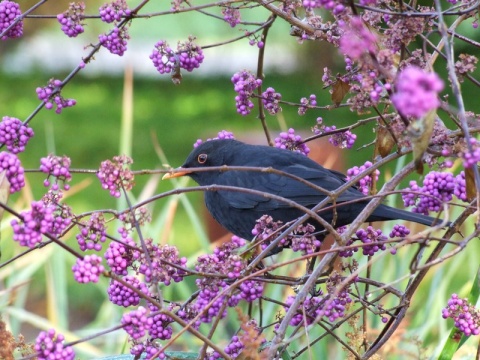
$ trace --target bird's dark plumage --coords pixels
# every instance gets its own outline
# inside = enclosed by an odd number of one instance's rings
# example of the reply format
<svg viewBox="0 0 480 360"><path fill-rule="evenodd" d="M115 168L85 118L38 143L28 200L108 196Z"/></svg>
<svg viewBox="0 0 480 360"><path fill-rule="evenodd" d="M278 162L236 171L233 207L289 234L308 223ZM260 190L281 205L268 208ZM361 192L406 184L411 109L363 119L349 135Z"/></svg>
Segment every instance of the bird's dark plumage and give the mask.
<svg viewBox="0 0 480 360"><path fill-rule="evenodd" d="M307 208L312 208L326 198L325 194L309 186L294 179L274 173L245 171L190 171L189 168L224 166L270 167L300 177L329 191L334 191L346 182L345 175L325 168L303 155L290 151L266 146L250 145L234 140L211 140L203 143L192 151L180 169L175 173L167 174L164 178L188 175L200 185L225 185L251 189L280 196L293 201ZM301 216L305 213L281 201L239 191L206 191L205 203L212 216L225 228L236 235L249 240L253 238L252 231L258 218L266 214L271 216L276 221L288 222ZM365 195L352 186L338 197L334 228L352 223L368 202L364 200ZM398 209L382 204L368 217L367 221L377 221L401 219L427 225L435 224L435 218ZM328 222L333 222L333 209L318 212L320 216ZM360 200L347 205L341 206L341 202ZM317 231L323 229L319 224L315 223Z"/></svg>

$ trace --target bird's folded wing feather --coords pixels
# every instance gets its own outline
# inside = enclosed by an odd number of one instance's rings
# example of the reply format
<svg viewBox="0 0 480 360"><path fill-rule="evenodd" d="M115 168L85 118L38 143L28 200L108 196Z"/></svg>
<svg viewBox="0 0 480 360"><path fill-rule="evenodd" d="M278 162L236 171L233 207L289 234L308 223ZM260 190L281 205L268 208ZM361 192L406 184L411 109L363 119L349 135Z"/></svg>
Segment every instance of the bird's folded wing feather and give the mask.
<svg viewBox="0 0 480 360"><path fill-rule="evenodd" d="M260 175L252 176L253 173L244 171L228 171L219 176L219 185L222 184L259 191L276 195L290 200L307 207L311 207L317 204L325 198L326 194L320 190L286 176L272 173L255 173ZM255 208L260 211L266 211L286 207L292 207L288 203L263 196L246 192L226 191L219 191L220 196L234 208L243 209L251 209ZM345 183L344 176L345 175L322 168L319 169L307 167L300 164L295 164L283 169L283 171L300 177L328 191L334 191ZM358 190L351 188L346 191L338 198L339 202L362 198L362 194Z"/></svg>

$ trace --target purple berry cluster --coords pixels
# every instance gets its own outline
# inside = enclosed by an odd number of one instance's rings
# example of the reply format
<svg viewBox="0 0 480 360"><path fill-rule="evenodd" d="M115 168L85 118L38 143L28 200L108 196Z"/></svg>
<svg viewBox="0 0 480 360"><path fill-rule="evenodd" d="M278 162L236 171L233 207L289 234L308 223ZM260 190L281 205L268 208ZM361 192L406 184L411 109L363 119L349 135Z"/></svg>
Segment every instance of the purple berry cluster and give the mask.
<svg viewBox="0 0 480 360"><path fill-rule="evenodd" d="M31 203L31 208L29 211L25 211L20 214L20 219L12 219L11 224L13 231L13 240L18 242L22 246L26 246L33 248L42 241L42 235L48 233L52 234L55 221L54 210L56 209L52 206L46 206L43 201L35 201Z"/></svg>
<svg viewBox="0 0 480 360"><path fill-rule="evenodd" d="M369 175L367 175L360 179L356 185L361 192L366 195L370 194L370 189L372 185L374 180L377 181L380 174L380 172L378 169L374 171ZM347 175L346 180L348 181L372 166L373 164L368 160L365 164L359 167L355 166L347 170Z"/></svg>
<svg viewBox="0 0 480 360"><path fill-rule="evenodd" d="M62 97L60 92L63 85L62 81L57 79L51 79L45 87L37 87L36 92L39 100L43 101L45 104L45 108L51 110L55 103L56 107L55 113L60 114L64 108L75 106L76 102L74 99L66 99Z"/></svg>
<svg viewBox="0 0 480 360"><path fill-rule="evenodd" d="M451 172L440 172L432 171L426 175L423 181L423 186L419 186L416 181L410 181L410 187L405 189L406 191L402 196L405 207L414 206L412 210L414 212L428 215L430 211L437 212L443 210L443 204L452 200L455 190L460 193L456 184L456 179ZM411 191L416 192L416 194L409 192Z"/></svg>
<svg viewBox="0 0 480 360"><path fill-rule="evenodd" d="M254 91L262 84L262 79L256 79L254 75L250 72L246 70L242 71L234 74L231 80L234 85L234 89L237 94L235 98L237 110L237 114L238 113L244 116L248 115L251 111L254 105L250 99L253 95Z"/></svg>
<svg viewBox="0 0 480 360"><path fill-rule="evenodd" d="M358 239L364 244L372 244L362 247L363 255L368 256L373 256L377 252L381 250L386 250L386 244L384 243L387 239L380 229L376 229L369 225L366 229L361 229L357 230L356 235Z"/></svg>
<svg viewBox="0 0 480 360"><path fill-rule="evenodd" d="M15 19L22 15L22 13L19 4L13 1L8 0L0 1L0 35L15 22ZM2 36L0 38L2 40L6 40L10 38L20 38L23 34L23 21L19 21Z"/></svg>
<svg viewBox="0 0 480 360"><path fill-rule="evenodd" d="M12 117L4 116L0 124L0 143L5 144L9 152L16 154L24 151L27 144L30 138L34 136L34 130L27 126L23 124L19 119Z"/></svg>
<svg viewBox="0 0 480 360"><path fill-rule="evenodd" d="M220 310L226 300L229 307L235 307L242 298L246 299L249 298L248 292L251 287L240 290L244 295L234 293L227 290L228 285L223 276L233 279L240 277L241 271L245 268L246 264L245 260L235 253L236 249L244 245L246 240L233 236L231 241L226 243L215 249L213 254L207 254L199 256L195 268L199 273L206 274L217 275L214 277L205 276L196 280L196 284L200 291L195 303L195 308L197 312L201 313L200 321L204 323L210 323L216 315L222 317L226 316L226 309L220 315ZM251 294L251 299L262 295L257 295L261 289L258 285L252 284L255 294ZM221 296L214 300L220 292L225 290L226 294L230 293L229 296Z"/></svg>
<svg viewBox="0 0 480 360"><path fill-rule="evenodd" d="M306 156L310 153L309 147L305 143L304 144L300 135L295 135L295 131L292 127L286 132L281 132L277 138L275 138L275 147L282 149L286 149L302 154Z"/></svg>
<svg viewBox="0 0 480 360"><path fill-rule="evenodd" d="M465 150L460 153L461 158L462 157L465 169L466 168L471 168L478 165L477 164L480 160L480 142L476 139L472 137L472 138L469 139L469 143L471 148L471 150L466 146L465 145Z"/></svg>
<svg viewBox="0 0 480 360"><path fill-rule="evenodd" d="M343 22L341 27L344 31L340 39L340 48L342 52L350 58L354 60L361 58L365 53L375 53L377 38L364 24L364 22L360 16L351 16L349 22Z"/></svg>
<svg viewBox="0 0 480 360"><path fill-rule="evenodd" d="M80 233L76 235L77 241L81 250L84 251L90 250L101 251L102 247L102 243L104 243L106 239L106 231L105 218L101 212L97 212L92 214L90 218L86 224L80 222L79 225Z"/></svg>
<svg viewBox="0 0 480 360"><path fill-rule="evenodd" d="M290 322L291 327L300 325L304 326L312 324L317 319L325 317L331 322L333 322L337 319L345 316L346 306L352 302L347 290L343 290L335 297L331 298L330 294L323 297L321 293L319 296L310 296L305 299L298 313L294 316ZM286 298L285 309L288 310L295 300L295 296L290 296Z"/></svg>
<svg viewBox="0 0 480 360"><path fill-rule="evenodd" d="M109 286L107 290L108 295L111 302L119 306L127 307L139 305L141 299L139 295L131 289L118 281L112 279ZM128 275L123 278L123 280L136 289L140 291L146 295L149 295L149 291L147 285L134 276Z"/></svg>
<svg viewBox="0 0 480 360"><path fill-rule="evenodd" d="M10 193L14 193L20 190L25 186L24 169L21 165L20 161L16 155L6 152L0 152L0 170L1 172L5 171L5 175L10 185Z"/></svg>
<svg viewBox="0 0 480 360"><path fill-rule="evenodd" d="M317 105L316 96L315 94L311 94L309 97L309 98L304 97L300 99L300 105L298 109L298 114L301 115L305 115L308 108L313 108Z"/></svg>
<svg viewBox="0 0 480 360"><path fill-rule="evenodd" d="M178 249L174 246L166 245L157 245L153 243L151 239L147 239L145 243L149 256L150 262L146 259L146 255L142 253L139 258L140 264L137 271L145 276L145 281L148 283L155 283L162 282L167 286L171 284L172 280L175 282L181 282L186 273L181 269L185 267L187 260L185 257L180 257Z"/></svg>
<svg viewBox="0 0 480 360"><path fill-rule="evenodd" d="M314 226L307 223L299 225L296 230L292 233L291 240L291 249L294 251L300 251L304 255L312 254L318 250L321 244L321 241L317 239L314 234L315 230Z"/></svg>
<svg viewBox="0 0 480 360"><path fill-rule="evenodd" d="M241 15L239 9L235 8L231 6L226 6L222 8L222 14L224 19L232 28L234 27L241 22Z"/></svg>
<svg viewBox="0 0 480 360"><path fill-rule="evenodd" d="M163 313L159 312L158 308L150 303L149 304L149 308L151 312L151 317L153 321L152 325L149 330L149 335L151 339L167 340L171 338L173 330L170 324L174 321L170 317Z"/></svg>
<svg viewBox="0 0 480 360"><path fill-rule="evenodd" d="M226 130L221 130L215 138L209 138L205 140L208 141L222 139L235 139L235 137L233 133ZM194 148L198 147L199 145L203 143L203 140L201 139L197 139L197 140L193 145Z"/></svg>
<svg viewBox="0 0 480 360"><path fill-rule="evenodd" d="M195 43L195 37L189 36L187 41L179 43L177 47L177 51L176 53L178 57L180 67L190 72L197 68L199 68L204 59L203 51L200 46Z"/></svg>
<svg viewBox="0 0 480 360"><path fill-rule="evenodd" d="M102 46L109 50L113 55L123 56L123 55L127 49L127 40L131 38L128 33L128 29L126 26L119 28L115 26L110 32L103 34L99 34L99 40Z"/></svg>
<svg viewBox="0 0 480 360"><path fill-rule="evenodd" d="M123 235L126 233L122 233L122 242L111 241L104 255L106 261L112 272L118 275L123 276L127 275L127 270L140 256L140 254L136 247L135 241L129 237Z"/></svg>
<svg viewBox="0 0 480 360"><path fill-rule="evenodd" d="M329 141L332 145L343 149L344 148L351 149L353 146L355 142L357 137L355 133L354 135L350 130L346 130L346 131L334 134L330 136L329 137ZM334 126L324 128L326 133L330 132L336 129L336 126L332 125Z"/></svg>
<svg viewBox="0 0 480 360"><path fill-rule="evenodd" d="M468 201L466 190L466 184L465 173L466 172L462 171L455 177L455 182L454 195L459 199L463 201Z"/></svg>
<svg viewBox="0 0 480 360"><path fill-rule="evenodd" d="M102 21L106 23L119 22L123 17L131 15L131 11L128 8L128 6L125 0L115 0L110 3L106 3L102 5L99 9L99 13Z"/></svg>
<svg viewBox="0 0 480 360"><path fill-rule="evenodd" d="M85 4L82 2L78 2L76 3L72 2L69 6L68 10L62 13L57 15L57 19L61 26L61 30L69 37L76 37L80 34L84 32L84 20Z"/></svg>
<svg viewBox="0 0 480 360"><path fill-rule="evenodd" d="M102 258L94 253L89 255L85 255L83 259L77 259L75 264L72 267L72 271L74 275L75 280L80 283L98 282L100 274L104 271L104 267L102 264Z"/></svg>
<svg viewBox="0 0 480 360"><path fill-rule="evenodd" d="M160 74L171 73L178 67L186 70L190 72L197 68L199 68L204 59L204 56L201 47L194 43L195 38L190 36L187 41L178 43L176 52L171 48L166 41L162 40L156 43L153 51L150 57L155 67Z"/></svg>
<svg viewBox="0 0 480 360"><path fill-rule="evenodd" d="M49 330L40 332L35 342L34 349L37 353L37 360L50 360L54 359L63 360L75 360L75 354L71 346L64 346L65 337L61 334L57 334L53 328Z"/></svg>
<svg viewBox="0 0 480 360"><path fill-rule="evenodd" d="M443 90L444 86L443 82L437 74L433 72L427 72L420 68L415 66L410 66L403 69L398 76L395 85L395 92L391 97L392 102L400 113L405 116L410 116L416 118L420 118L424 116L430 111L436 109L440 104L438 97L438 93Z"/></svg>
<svg viewBox="0 0 480 360"><path fill-rule="evenodd" d="M410 231L406 226L398 224L395 224L391 231L389 235L390 238L397 238L395 237L403 238L410 234Z"/></svg>
<svg viewBox="0 0 480 360"><path fill-rule="evenodd" d="M303 0L303 6L307 9L322 8L322 7L333 12L334 15L337 15L341 13L345 10L345 6L339 2L338 1L328 0Z"/></svg>
<svg viewBox="0 0 480 360"><path fill-rule="evenodd" d="M175 55L175 51L170 47L166 41L162 40L156 43L153 51L150 57L155 67L160 74L171 73L174 69L176 65L177 61Z"/></svg>
<svg viewBox="0 0 480 360"><path fill-rule="evenodd" d="M240 298L248 302L252 302L262 297L264 289L263 285L261 282L253 280L246 280L241 283L239 287L240 291Z"/></svg>
<svg viewBox="0 0 480 360"><path fill-rule="evenodd" d="M243 343L242 343L237 335L234 335L228 345L226 346L224 350L226 354L227 354L234 359L238 357L242 351L244 347Z"/></svg>
<svg viewBox="0 0 480 360"><path fill-rule="evenodd" d="M455 327L459 329L465 336L476 335L480 335L480 311L473 305L469 303L467 299L460 299L457 294L454 293L448 301L447 307L442 310L442 316L444 319L453 318Z"/></svg>
<svg viewBox="0 0 480 360"><path fill-rule="evenodd" d="M145 336L147 331L150 329L153 323L153 319L148 316L147 309L140 305L137 309L123 315L121 321L124 329L133 340L138 340Z"/></svg>
<svg viewBox="0 0 480 360"><path fill-rule="evenodd" d="M41 158L40 163L40 171L48 175L47 179L44 182L44 186L50 186L50 176L55 177L55 181L51 189L55 191L59 189L58 183L60 182L63 183L63 189L68 190L70 185L66 182L70 182L72 177L69 171L71 163L70 157L64 156L55 156L51 154L47 157Z"/></svg>
<svg viewBox="0 0 480 360"><path fill-rule="evenodd" d="M252 230L252 234L255 238L260 244L263 251L271 242L275 240L277 236L281 233L279 230L283 224L281 221L273 221L272 216L264 215L257 220L255 225ZM277 247L281 248L290 246L290 236L282 239L278 242Z"/></svg>
<svg viewBox="0 0 480 360"><path fill-rule="evenodd" d="M123 155L121 156L114 156L113 161L107 160L102 162L100 168L97 173L97 176L105 190L109 190L111 196L119 198L122 190L128 191L132 189L134 184L134 176L128 166L134 162L130 157Z"/></svg>
<svg viewBox="0 0 480 360"><path fill-rule="evenodd" d="M343 149L344 148L351 149L356 141L357 135L348 130L342 132L336 133L329 136L329 141L332 145ZM323 120L320 116L317 120L317 124L313 127L312 131L313 131L315 135L326 134L336 130L336 125L328 126L323 125Z"/></svg>
<svg viewBox="0 0 480 360"><path fill-rule="evenodd" d="M274 115L282 111L282 109L279 104L279 103L281 99L281 94L276 92L275 91L272 87L268 87L262 94L262 102L265 108L269 114Z"/></svg>

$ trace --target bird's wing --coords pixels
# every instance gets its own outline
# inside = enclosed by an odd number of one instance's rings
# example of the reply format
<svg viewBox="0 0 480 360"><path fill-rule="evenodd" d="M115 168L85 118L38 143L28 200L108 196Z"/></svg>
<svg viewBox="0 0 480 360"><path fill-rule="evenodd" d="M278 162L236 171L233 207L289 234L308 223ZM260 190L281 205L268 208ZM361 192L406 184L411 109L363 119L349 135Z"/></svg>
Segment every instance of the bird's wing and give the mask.
<svg viewBox="0 0 480 360"><path fill-rule="evenodd" d="M272 194L294 201L299 204L308 207L314 206L324 199L326 194L320 190L314 188L292 178L273 173L236 171L228 171L219 176L219 184L222 184L249 189ZM328 191L333 191L345 183L344 176L345 175L322 168L313 168L299 164L295 164L282 168L282 171L302 178ZM251 209L255 208L260 211L265 211L292 206L285 202L258 195L245 192L219 191L220 196L231 206L238 209ZM337 201L344 201L361 198L362 194L357 190L352 188L343 193Z"/></svg>

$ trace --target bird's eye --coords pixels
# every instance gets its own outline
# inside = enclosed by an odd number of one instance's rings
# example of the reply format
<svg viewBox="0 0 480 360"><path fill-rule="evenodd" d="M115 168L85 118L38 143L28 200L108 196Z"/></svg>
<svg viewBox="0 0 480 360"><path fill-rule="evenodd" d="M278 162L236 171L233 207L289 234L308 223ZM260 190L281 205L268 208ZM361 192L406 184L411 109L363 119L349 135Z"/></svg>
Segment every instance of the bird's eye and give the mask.
<svg viewBox="0 0 480 360"><path fill-rule="evenodd" d="M197 159L198 161L198 163L203 164L207 161L207 154L200 154Z"/></svg>

